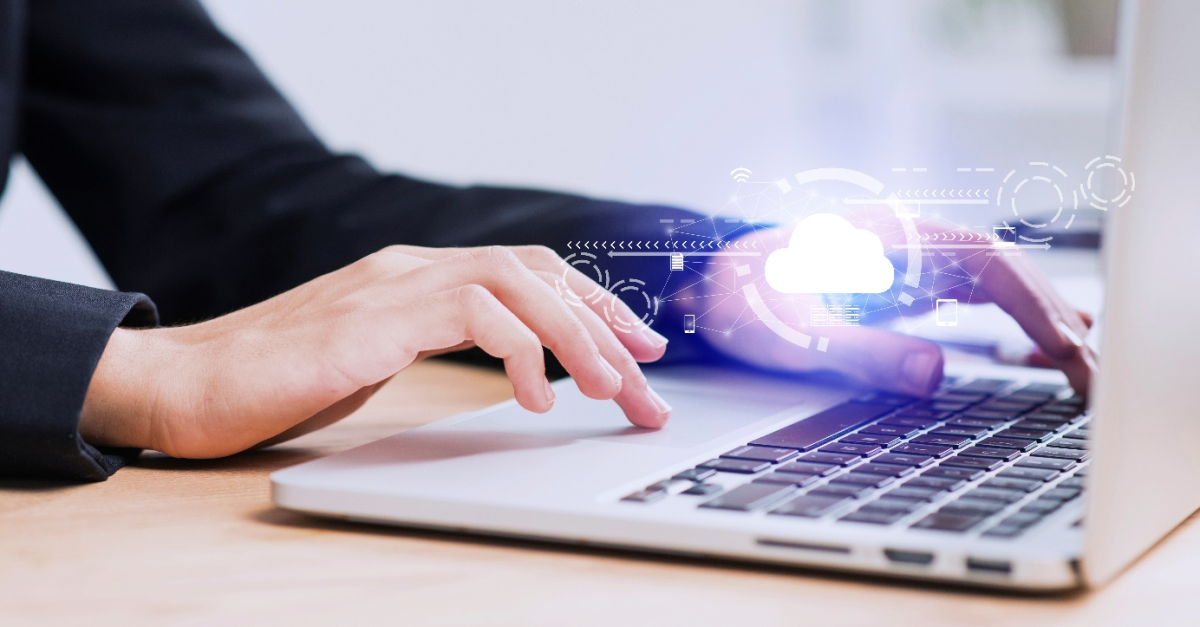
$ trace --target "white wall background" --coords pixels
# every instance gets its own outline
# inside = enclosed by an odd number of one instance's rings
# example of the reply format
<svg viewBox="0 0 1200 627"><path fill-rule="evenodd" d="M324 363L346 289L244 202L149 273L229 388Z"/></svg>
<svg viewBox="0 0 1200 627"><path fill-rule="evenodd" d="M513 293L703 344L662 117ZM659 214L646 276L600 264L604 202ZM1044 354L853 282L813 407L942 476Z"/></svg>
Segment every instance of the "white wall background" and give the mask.
<svg viewBox="0 0 1200 627"><path fill-rule="evenodd" d="M754 170L756 179L773 180L802 169L836 165L886 173L891 166L927 165L933 173L963 165L1006 167L1034 159L1080 165L1102 150L1110 81L1108 62L1065 58L1057 25L1037 3L971 2L964 0L865 0L829 1L606 0L603 4L541 0L411 2L391 0L205 0L218 22L244 45L333 147L362 153L380 167L458 183L479 182L541 186L638 201L668 202L707 210L720 207L733 189L727 172L740 165ZM19 162L0 208L0 268L88 284L107 285L107 277L30 170Z"/></svg>

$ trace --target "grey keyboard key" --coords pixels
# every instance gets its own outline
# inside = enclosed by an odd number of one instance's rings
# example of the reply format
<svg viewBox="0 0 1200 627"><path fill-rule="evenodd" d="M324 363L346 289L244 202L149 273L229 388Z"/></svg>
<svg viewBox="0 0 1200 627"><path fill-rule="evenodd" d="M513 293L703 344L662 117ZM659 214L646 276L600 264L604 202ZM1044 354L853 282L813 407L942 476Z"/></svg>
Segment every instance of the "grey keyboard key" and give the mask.
<svg viewBox="0 0 1200 627"><path fill-rule="evenodd" d="M1030 454L1035 457L1045 457L1059 459L1064 459L1081 461L1085 460L1089 457L1089 453L1085 451L1067 449L1051 447L1044 447L1034 451Z"/></svg>
<svg viewBox="0 0 1200 627"><path fill-rule="evenodd" d="M940 427L930 432L930 435L939 436L959 436L973 439L986 435L989 430L984 428L968 427Z"/></svg>
<svg viewBox="0 0 1200 627"><path fill-rule="evenodd" d="M1007 503L997 501L969 498L970 492L962 497L943 506L939 511L950 513L975 513L989 515L993 514L1005 508Z"/></svg>
<svg viewBox="0 0 1200 627"><path fill-rule="evenodd" d="M894 496L894 493L890 492L882 497L865 505L862 510L884 511L906 513L916 510L922 505L922 501L914 499L898 498Z"/></svg>
<svg viewBox="0 0 1200 627"><path fill-rule="evenodd" d="M888 496L912 500L925 501L931 501L944 490L939 489L918 487L905 484L887 493Z"/></svg>
<svg viewBox="0 0 1200 627"><path fill-rule="evenodd" d="M788 485L792 485L798 487L806 487L815 483L821 478L816 475L791 473L787 472L777 471L752 480L752 483L766 483Z"/></svg>
<svg viewBox="0 0 1200 627"><path fill-rule="evenodd" d="M868 434L890 435L902 438L908 438L917 435L921 430L915 427L883 424L876 424L861 428L860 433Z"/></svg>
<svg viewBox="0 0 1200 627"><path fill-rule="evenodd" d="M959 477L948 477L928 476L928 474L905 481L902 487L909 487L933 489L940 491L945 491L952 492L962 488L967 483L967 479ZM951 470L960 470L958 469L948 469Z"/></svg>
<svg viewBox="0 0 1200 627"><path fill-rule="evenodd" d="M717 459L701 464L699 468L704 468L716 470L720 472L725 472L745 474L753 474L769 468L772 465L766 462L745 460L723 459Z"/></svg>
<svg viewBox="0 0 1200 627"><path fill-rule="evenodd" d="M1082 451L1090 449L1086 440L1061 438L1053 441L1048 445L1057 448Z"/></svg>
<svg viewBox="0 0 1200 627"><path fill-rule="evenodd" d="M1014 424L1012 428L1037 431L1060 431L1067 428L1070 424L1062 423L1056 423L1040 421L1036 421L1024 419Z"/></svg>
<svg viewBox="0 0 1200 627"><path fill-rule="evenodd" d="M982 484L984 487L999 488L1011 490L1018 490L1024 492L1030 492L1043 486L1043 482L1039 480L1025 479L1006 477L1001 472L1001 475L988 480Z"/></svg>
<svg viewBox="0 0 1200 627"><path fill-rule="evenodd" d="M1018 512L1003 519L999 524L1002 525L1008 525L1022 528L1027 527L1041 520L1043 514L1032 512Z"/></svg>
<svg viewBox="0 0 1200 627"><path fill-rule="evenodd" d="M1033 430L1011 427L996 433L997 437L1026 439L1038 442L1044 442L1054 437L1054 432L1046 430Z"/></svg>
<svg viewBox="0 0 1200 627"><path fill-rule="evenodd" d="M995 448L984 446L975 446L962 450L958 456L981 457L995 459L1006 462L1015 460L1023 454L1019 451L1009 449Z"/></svg>
<svg viewBox="0 0 1200 627"><path fill-rule="evenodd" d="M915 455L900 453L886 453L874 459L874 463L893 464L918 468L924 467L933 464L934 460L932 457L921 455Z"/></svg>
<svg viewBox="0 0 1200 627"><path fill-rule="evenodd" d="M874 445L846 444L844 443L833 443L823 447L818 451L835 454L858 455L862 457L867 457L878 453L883 450L880 446Z"/></svg>
<svg viewBox="0 0 1200 627"><path fill-rule="evenodd" d="M1043 457L1028 457L1019 461L1014 465L1017 467L1034 468L1051 469L1061 471L1069 470L1077 464L1074 460Z"/></svg>
<svg viewBox="0 0 1200 627"><path fill-rule="evenodd" d="M791 499L768 513L773 514L814 518L819 517L834 509L841 504L851 499L853 497L825 494L807 494Z"/></svg>
<svg viewBox="0 0 1200 627"><path fill-rule="evenodd" d="M644 503L653 503L667 496L667 492L663 490L653 489L645 489L633 493L621 499L622 501Z"/></svg>
<svg viewBox="0 0 1200 627"><path fill-rule="evenodd" d="M1008 422L1017 416L1012 412L975 410L962 413L962 417L967 418L980 419L995 422Z"/></svg>
<svg viewBox="0 0 1200 627"><path fill-rule="evenodd" d="M873 474L860 473L856 470L849 473L835 477L831 480L831 484L845 484L849 483L868 486L875 488L881 488L895 482L895 477Z"/></svg>
<svg viewBox="0 0 1200 627"><path fill-rule="evenodd" d="M914 528L919 529L954 532L965 532L982 522L987 516L983 514L963 512L948 512L940 511L925 518L915 524Z"/></svg>
<svg viewBox="0 0 1200 627"><path fill-rule="evenodd" d="M892 411L895 406L879 404L846 403L821 412L756 440L750 444L809 451Z"/></svg>
<svg viewBox="0 0 1200 627"><path fill-rule="evenodd" d="M1011 538L1020 534L1025 530L1021 527L1000 524L984 532L981 536L992 538Z"/></svg>
<svg viewBox="0 0 1200 627"><path fill-rule="evenodd" d="M999 428L1005 424L1005 421L964 417L960 417L947 422L946 427L952 428L985 429L991 431Z"/></svg>
<svg viewBox="0 0 1200 627"><path fill-rule="evenodd" d="M802 456L799 461L816 463L833 464L840 466L846 466L861 460L861 457L857 455L814 452Z"/></svg>
<svg viewBox="0 0 1200 627"><path fill-rule="evenodd" d="M973 380L955 388L958 392L969 393L994 394L1012 385L1014 381L997 379L983 378Z"/></svg>
<svg viewBox="0 0 1200 627"><path fill-rule="evenodd" d="M964 497L982 499L996 501L1007 504L1013 503L1026 497L1026 492L1022 491L990 487L982 486L965 493Z"/></svg>
<svg viewBox="0 0 1200 627"><path fill-rule="evenodd" d="M798 456L799 454L796 450L771 447L755 446L743 446L721 455L722 458L743 459L748 460L763 461L771 463L779 463Z"/></svg>
<svg viewBox="0 0 1200 627"><path fill-rule="evenodd" d="M781 465L778 470L782 471L799 473L804 474L812 474L822 476L827 476L841 470L841 465L818 463L803 461L797 461Z"/></svg>
<svg viewBox="0 0 1200 627"><path fill-rule="evenodd" d="M1037 446L1036 442L1024 439L997 437L991 437L981 441L979 445L992 447L1012 449L1017 451L1026 452L1033 449Z"/></svg>
<svg viewBox="0 0 1200 627"><path fill-rule="evenodd" d="M696 468L694 469L687 470L673 476L672 479L681 480L689 480L699 482L716 475L716 471L708 468Z"/></svg>
<svg viewBox="0 0 1200 627"><path fill-rule="evenodd" d="M1019 511L1034 513L1042 515L1055 511L1063 505L1064 501L1049 499L1038 499L1022 507Z"/></svg>
<svg viewBox="0 0 1200 627"><path fill-rule="evenodd" d="M785 497L795 491L795 487L783 485L751 483L739 486L701 505L704 508L750 511L763 508Z"/></svg>
<svg viewBox="0 0 1200 627"><path fill-rule="evenodd" d="M1085 478L1077 474L1068 478L1059 483L1056 487L1079 488L1083 488L1085 484Z"/></svg>
<svg viewBox="0 0 1200 627"><path fill-rule="evenodd" d="M954 436L926 434L913 439L911 443L944 446L951 446L957 448L965 445L971 442L972 438L961 436Z"/></svg>
<svg viewBox="0 0 1200 627"><path fill-rule="evenodd" d="M939 466L924 472L921 477L929 477L953 479L967 481L972 481L984 475L985 471L975 468L966 468ZM910 484L914 480L910 480Z"/></svg>
<svg viewBox="0 0 1200 627"><path fill-rule="evenodd" d="M852 472L859 473L875 474L899 478L913 474L915 471L913 467L880 462L877 460L870 463L855 467Z"/></svg>
<svg viewBox="0 0 1200 627"><path fill-rule="evenodd" d="M723 490L723 487L717 484L705 483L697 483L680 494L689 495L708 495L715 494Z"/></svg>
<svg viewBox="0 0 1200 627"><path fill-rule="evenodd" d="M884 525L889 525L903 518L907 514L904 512L898 512L875 510L864 508L864 509L848 514L840 518L841 521L873 524Z"/></svg>
<svg viewBox="0 0 1200 627"><path fill-rule="evenodd" d="M964 456L960 455L946 459L942 462L941 467L958 467L978 469L986 471L995 470L1003 465L1002 461L990 458Z"/></svg>
<svg viewBox="0 0 1200 627"><path fill-rule="evenodd" d="M848 443L855 444L876 445L884 448L888 448L896 445L901 442L901 438L894 436L864 433L856 433L844 437L838 440L838 443Z"/></svg>
<svg viewBox="0 0 1200 627"><path fill-rule="evenodd" d="M896 453L924 456L928 456L934 458L942 458L951 454L956 449L952 446L915 443L915 439L914 442L906 443L896 447L891 452Z"/></svg>
<svg viewBox="0 0 1200 627"><path fill-rule="evenodd" d="M1064 501L1068 501L1078 497L1082 490L1079 488L1067 488L1057 487L1051 489L1044 493L1038 498L1042 499Z"/></svg>
<svg viewBox="0 0 1200 627"><path fill-rule="evenodd" d="M1054 469L1028 468L1018 466L1014 466L999 473L998 477L1004 478L1025 479L1044 482L1058 476L1059 472Z"/></svg>
<svg viewBox="0 0 1200 627"><path fill-rule="evenodd" d="M831 483L813 488L811 494L857 498L861 498L874 492L876 489L871 486L852 483Z"/></svg>

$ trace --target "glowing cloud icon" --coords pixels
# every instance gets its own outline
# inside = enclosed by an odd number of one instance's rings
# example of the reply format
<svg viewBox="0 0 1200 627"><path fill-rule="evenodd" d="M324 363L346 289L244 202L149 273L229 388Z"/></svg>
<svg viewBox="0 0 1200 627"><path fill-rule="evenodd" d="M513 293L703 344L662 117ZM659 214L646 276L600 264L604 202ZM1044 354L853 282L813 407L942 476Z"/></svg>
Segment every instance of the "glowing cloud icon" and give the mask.
<svg viewBox="0 0 1200 627"><path fill-rule="evenodd" d="M788 247L776 250L767 259L765 273L768 284L777 291L787 293L880 293L890 289L894 279L894 266L884 255L882 243L876 235L864 229L856 229L850 222L839 216L831 214L816 214L802 220L793 231Z"/></svg>

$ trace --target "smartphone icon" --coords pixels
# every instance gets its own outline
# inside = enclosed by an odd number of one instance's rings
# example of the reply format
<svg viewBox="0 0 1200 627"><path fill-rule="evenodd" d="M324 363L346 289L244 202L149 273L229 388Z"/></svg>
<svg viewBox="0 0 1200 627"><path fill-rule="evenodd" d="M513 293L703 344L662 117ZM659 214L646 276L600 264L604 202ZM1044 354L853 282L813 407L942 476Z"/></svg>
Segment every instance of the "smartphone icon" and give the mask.
<svg viewBox="0 0 1200 627"><path fill-rule="evenodd" d="M690 334L695 333L696 326L695 323L695 315L691 314L684 315L684 333Z"/></svg>
<svg viewBox="0 0 1200 627"><path fill-rule="evenodd" d="M938 299L936 302L936 322L937 326L957 326L958 303L957 299Z"/></svg>

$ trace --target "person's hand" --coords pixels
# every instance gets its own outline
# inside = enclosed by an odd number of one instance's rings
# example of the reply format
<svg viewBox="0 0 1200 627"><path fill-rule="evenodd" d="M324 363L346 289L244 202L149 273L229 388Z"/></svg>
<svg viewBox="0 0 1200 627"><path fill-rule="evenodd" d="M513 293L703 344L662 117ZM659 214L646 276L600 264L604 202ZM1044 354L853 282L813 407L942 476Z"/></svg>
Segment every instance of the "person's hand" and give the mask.
<svg viewBox="0 0 1200 627"><path fill-rule="evenodd" d="M823 303L818 296L799 294L783 294L771 289L763 278L764 259L738 258L736 263L700 282L694 290L709 309L704 314L705 338L721 353L761 368L794 372L832 371L874 388L921 397L933 391L942 379L944 358L940 347L932 342L881 328L866 326L826 326L809 328L810 306ZM925 261L949 277L933 288L937 294L903 307L905 316L914 316L929 310L935 298L953 298L972 303L995 303L1011 315L1041 350L1031 358L1031 365L1045 365L1062 369L1074 389L1086 395L1090 372L1087 354L1061 329L1065 325L1077 339L1086 337L1092 318L1068 305L1025 256L986 255L988 243L981 243L979 250L956 249L953 258L936 253ZM753 281L766 306L784 323L814 338L808 350L787 342L755 318L741 289ZM868 225L880 235L886 251L905 238L896 218L863 212L858 218L856 226ZM769 251L787 245L789 231L769 230L748 235L743 239L758 240L758 250ZM927 221L917 227L920 233L957 234L963 232L943 223ZM829 337L828 352L817 351L817 336ZM733 265L751 265L751 271L739 277ZM927 265L921 284L926 289L933 274Z"/></svg>
<svg viewBox="0 0 1200 627"><path fill-rule="evenodd" d="M518 403L533 412L547 412L555 399L545 375L543 346L551 349L587 397L615 400L635 426L658 428L668 420L671 408L649 387L637 363L657 360L664 352L667 340L643 325L629 309L545 247L445 249L394 246L251 307L191 326L145 330L117 329L106 348L87 393L80 424L81 435L91 444L154 449L175 457L212 458L282 441L333 423L356 409L393 375L424 355L475 346L503 360ZM623 318L632 332L614 332L604 321L604 306Z"/></svg>

